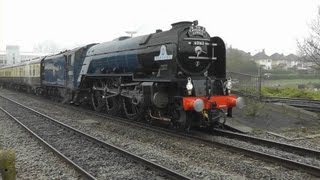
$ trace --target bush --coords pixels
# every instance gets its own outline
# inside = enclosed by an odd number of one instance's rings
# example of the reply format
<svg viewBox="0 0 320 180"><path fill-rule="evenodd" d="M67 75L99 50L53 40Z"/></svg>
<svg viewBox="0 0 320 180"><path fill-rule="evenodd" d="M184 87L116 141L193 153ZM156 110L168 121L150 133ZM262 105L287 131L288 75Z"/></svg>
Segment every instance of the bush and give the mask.
<svg viewBox="0 0 320 180"><path fill-rule="evenodd" d="M298 89L305 89L306 87L306 85L304 84L298 84Z"/></svg>
<svg viewBox="0 0 320 180"><path fill-rule="evenodd" d="M318 83L314 83L313 85L313 89L314 88L320 89L320 84Z"/></svg>
<svg viewBox="0 0 320 180"><path fill-rule="evenodd" d="M273 75L269 77L271 78L267 78L270 79L276 80L285 79L312 79L317 78L317 76L313 74L271 74Z"/></svg>
<svg viewBox="0 0 320 180"><path fill-rule="evenodd" d="M259 102L260 101L257 101L253 99L247 98L246 101L246 106L244 107L244 111L246 116L254 117L258 116L261 110L262 109L264 108L264 104Z"/></svg>

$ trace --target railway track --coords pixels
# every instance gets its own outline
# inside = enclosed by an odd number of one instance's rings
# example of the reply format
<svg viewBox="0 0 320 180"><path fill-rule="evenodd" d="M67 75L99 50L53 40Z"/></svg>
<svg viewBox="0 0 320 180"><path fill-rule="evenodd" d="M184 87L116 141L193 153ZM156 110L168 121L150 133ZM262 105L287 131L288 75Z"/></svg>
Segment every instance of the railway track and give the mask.
<svg viewBox="0 0 320 180"><path fill-rule="evenodd" d="M220 130L215 130L213 135L195 131L191 132L192 133L179 132L175 130L172 130L165 128L156 127L145 123L127 120L127 119L112 116L77 107L66 105L61 105L73 110L89 114L111 120L120 122L129 125L134 126L156 132L180 138L184 138L192 141L196 141L205 144L209 146L216 146L230 150L230 151L239 152L252 157L275 163L280 164L285 167L292 169L300 170L311 174L320 177L320 164L317 164L301 162L301 158L305 158L314 159L319 161L320 157L320 152L315 150L309 149L288 144L280 143L272 141L238 133L231 132ZM260 147L266 147L270 149L279 149L290 154L296 153L299 158L293 157L289 155L280 156L276 154L257 150L251 147L252 146L257 145ZM243 147L238 146L235 144L228 144L224 142L217 141L217 136L225 137L231 139L235 139L239 141L244 141L250 143L250 147Z"/></svg>
<svg viewBox="0 0 320 180"><path fill-rule="evenodd" d="M263 102L278 103L282 103L299 108L301 108L310 111L316 112L320 112L320 101L318 100L298 99L300 98L290 98L272 97L263 97L262 100Z"/></svg>
<svg viewBox="0 0 320 180"><path fill-rule="evenodd" d="M284 151L288 152L291 154L296 154L300 156L298 157L307 157L312 160L313 160L317 159L319 162L320 158L320 151L284 143L274 141L253 136L248 135L235 132L232 132L219 129L216 129L212 132L216 135L217 135L230 138L248 142L253 144L260 145L267 147ZM290 168L296 169L299 170L303 170L307 172L316 176L320 176L320 164L318 163L314 163L318 165L312 165L312 163L306 163L298 162L302 160L300 159L293 160L287 157L285 157L274 155L270 155L266 153L262 152L260 152L255 155L260 156L260 155L264 156L264 160L271 161L282 164ZM252 152L255 153L257 152Z"/></svg>
<svg viewBox="0 0 320 180"><path fill-rule="evenodd" d="M245 147L241 147L239 146L216 141L216 136L221 136L229 138L236 139L240 141L245 141L259 146L268 147L272 149L279 149L287 152L291 154L296 153L299 157L304 158L304 156L308 157L311 159L320 159L320 152L315 150L305 148L288 144L281 143L248 135L227 131L215 129L213 134L209 134L197 131L187 133L151 125L141 122L131 121L124 118L116 117L107 115L100 113L95 112L90 110L82 109L81 111L100 117L107 119L111 119L126 124L134 126L156 132L180 138L186 138L190 140L199 142L205 144L209 146L216 146L230 150L236 152L244 153L248 156L274 163L279 164L290 169L301 170L316 176L320 177L320 164L317 166L311 164L300 162L298 162L302 160L295 158L294 161L291 157L279 156L278 155L260 151ZM76 111L79 108L75 108Z"/></svg>
<svg viewBox="0 0 320 180"><path fill-rule="evenodd" d="M96 138L71 127L35 110L32 109L6 97L0 96L1 107L0 108L4 112L18 123L41 142L74 168L86 179L105 179L105 173L115 173L109 171L126 172L130 169L129 177L143 177L149 179L163 178L166 179L192 179L179 173L135 155L123 149L99 140ZM105 168L107 170L101 170L101 168Z"/></svg>
<svg viewBox="0 0 320 180"><path fill-rule="evenodd" d="M205 144L209 146L216 146L230 150L235 152L239 152L251 157L262 160L275 163L291 169L300 170L304 171L313 175L320 177L320 164L317 166L310 164L299 162L301 160L296 158L293 161L292 157L279 156L275 154L271 154L267 152L263 152L253 149L246 147L241 147L239 146L216 141L216 136L221 136L229 138L236 139L240 141L244 141L249 142L253 144L274 149L280 149L290 153L290 154L295 153L299 155L298 157L305 158L302 156L306 156L312 159L315 158L320 160L320 152L315 150L309 149L288 144L280 143L247 135L221 130L214 130L213 134L209 134L197 131L187 133L151 125L141 122L131 121L127 119L108 115L81 108L81 112L84 112L96 116L111 120L115 120L122 123L140 128L146 129L155 132L164 134L175 137L182 138L187 138L188 140L195 141ZM67 106L67 108L71 108L74 110L79 111L79 108L71 106Z"/></svg>
<svg viewBox="0 0 320 180"><path fill-rule="evenodd" d="M320 158L320 151L319 151L312 149L302 147L274 141L257 137L244 134L240 133L227 131L219 129L215 129L213 133L220 136L236 139L249 142L254 144L258 144L262 145L279 149L288 151L293 152L302 156L309 156L313 157Z"/></svg>

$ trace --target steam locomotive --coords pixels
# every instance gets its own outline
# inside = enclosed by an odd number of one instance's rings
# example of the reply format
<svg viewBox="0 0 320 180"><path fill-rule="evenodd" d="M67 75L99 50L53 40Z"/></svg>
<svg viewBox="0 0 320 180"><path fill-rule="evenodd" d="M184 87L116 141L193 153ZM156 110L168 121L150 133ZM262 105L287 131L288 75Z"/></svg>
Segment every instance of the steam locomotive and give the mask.
<svg viewBox="0 0 320 180"><path fill-rule="evenodd" d="M231 81L226 79L226 54L225 45L222 39L218 37L210 37L204 27L198 25L197 21L192 22L180 22L172 24L172 28L167 31L158 30L154 33L137 37L121 37L109 42L88 45L54 55L39 58L20 64L0 68L0 83L3 85L25 90L52 97L59 97L62 101L77 104L90 104L95 111L103 111L112 115L122 114L132 120L144 119L148 121L156 121L170 124L176 127L188 129L193 126L204 127L216 127L221 119L232 115L232 109L237 103L237 97L229 94L231 87Z"/></svg>

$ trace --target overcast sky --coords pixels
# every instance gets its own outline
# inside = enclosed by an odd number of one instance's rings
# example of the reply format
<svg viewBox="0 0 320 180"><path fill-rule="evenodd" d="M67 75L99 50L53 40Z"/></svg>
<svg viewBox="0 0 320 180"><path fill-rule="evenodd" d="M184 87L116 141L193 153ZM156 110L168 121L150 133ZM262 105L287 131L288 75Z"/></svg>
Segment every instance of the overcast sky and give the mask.
<svg viewBox="0 0 320 180"><path fill-rule="evenodd" d="M228 45L254 54L264 48L269 55L275 52L287 54L297 52L296 40L306 36L309 30L308 25L316 16L320 0L201 0L161 0L157 1L147 0L0 0L0 50L5 50L5 45L20 45L21 51L32 51L34 45L46 40L52 40L62 47L71 47L76 45L108 41L120 36L126 35L124 31L133 30L139 33L135 36L151 33L158 29L168 30L173 22L198 20L200 25L205 27L211 36L221 36Z"/></svg>

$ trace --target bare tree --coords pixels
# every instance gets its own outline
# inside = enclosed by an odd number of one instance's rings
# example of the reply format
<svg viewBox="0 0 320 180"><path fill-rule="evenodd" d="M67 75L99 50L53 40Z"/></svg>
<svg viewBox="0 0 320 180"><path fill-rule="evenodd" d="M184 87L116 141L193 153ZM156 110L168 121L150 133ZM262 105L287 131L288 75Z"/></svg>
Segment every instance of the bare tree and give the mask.
<svg viewBox="0 0 320 180"><path fill-rule="evenodd" d="M318 13L316 19L313 20L310 25L310 35L302 41L298 41L298 47L300 51L300 53L305 60L310 60L316 64L317 64L319 69L320 65L320 5L318 8Z"/></svg>
<svg viewBox="0 0 320 180"><path fill-rule="evenodd" d="M50 40L45 40L47 41L44 41L35 45L34 47L34 51L36 52L47 53L55 53L59 51L59 47L58 46L55 42Z"/></svg>

